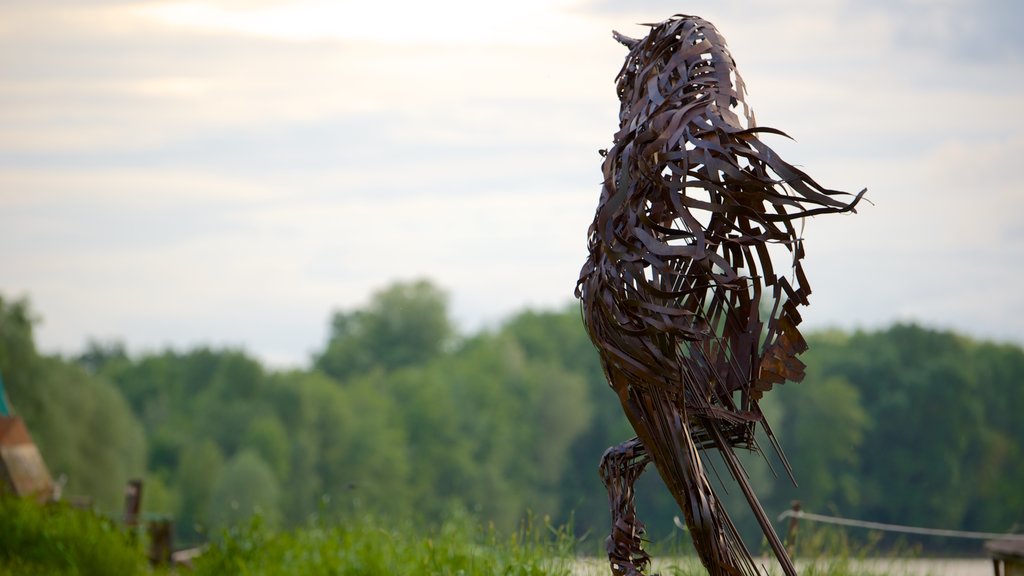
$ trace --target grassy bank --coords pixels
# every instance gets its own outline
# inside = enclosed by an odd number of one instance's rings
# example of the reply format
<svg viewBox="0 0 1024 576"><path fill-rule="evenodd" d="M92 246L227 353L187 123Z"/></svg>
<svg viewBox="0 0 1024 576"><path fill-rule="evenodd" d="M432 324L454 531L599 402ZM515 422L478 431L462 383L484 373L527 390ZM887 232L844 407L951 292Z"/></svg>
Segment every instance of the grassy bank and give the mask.
<svg viewBox="0 0 1024 576"><path fill-rule="evenodd" d="M41 505L33 501L0 495L0 574L32 576L131 576L148 572L142 549L115 523L92 512L75 509L65 504Z"/></svg>
<svg viewBox="0 0 1024 576"><path fill-rule="evenodd" d="M410 522L391 523L364 517L345 523L312 522L306 527L282 532L266 528L259 518L215 536L204 552L195 562L194 573L198 576L221 576L231 574L258 576L317 574L340 576L379 574L404 575L435 575L570 576L574 564L572 536L563 529L555 527L545 520L529 519L512 534L499 535L493 527L479 524L468 515L456 513L441 525L427 529ZM142 546L129 537L119 525L88 510L77 510L63 504L41 505L30 500L4 497L0 499L0 574L32 576L130 576L155 573L148 567Z"/></svg>
<svg viewBox="0 0 1024 576"><path fill-rule="evenodd" d="M196 576L246 575L251 576L281 576L299 574L318 574L341 576L379 574L445 576L467 575L536 576L575 576L608 574L607 561L600 557L578 558L577 542L568 530L551 525L546 519L529 518L513 534L503 534L463 513L454 513L443 524L429 528L410 521L386 522L364 515L346 523L313 521L301 528L282 532L266 527L259 518L214 536L202 555L196 559L193 572ZM30 576L127 576L158 573L147 566L142 546L131 539L119 525L96 514L59 504L43 506L31 501L0 496L0 573ZM848 576L856 574L909 574L899 563L886 564L874 542L851 543L842 531L828 530L801 532L796 551L803 576ZM655 570L665 576L702 575L706 573L694 556L676 542L654 546ZM594 553L592 540L581 546L584 553ZM774 560L765 558L764 566L774 566Z"/></svg>
<svg viewBox="0 0 1024 576"><path fill-rule="evenodd" d="M196 561L195 572L198 576L218 576L224 574L243 574L257 576L280 576L298 574L327 574L337 576L380 574L453 576L458 575L558 576L571 574L574 563L572 551L573 540L568 533L545 522L526 521L513 535L499 536L493 528L479 524L466 515L457 514L435 529L421 529L411 523L392 524L364 518L345 524L328 525L315 523L305 528L284 532L266 530L258 520L225 533Z"/></svg>

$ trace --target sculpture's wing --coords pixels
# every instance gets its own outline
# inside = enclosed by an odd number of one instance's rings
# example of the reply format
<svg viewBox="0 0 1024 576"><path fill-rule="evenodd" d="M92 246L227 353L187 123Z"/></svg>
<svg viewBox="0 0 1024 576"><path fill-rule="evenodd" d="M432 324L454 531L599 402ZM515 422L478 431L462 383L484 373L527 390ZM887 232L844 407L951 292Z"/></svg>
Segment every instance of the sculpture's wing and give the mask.
<svg viewBox="0 0 1024 576"><path fill-rule="evenodd" d="M808 175L781 159L761 138L762 133L782 133L756 124L745 99L745 88L723 39L712 25L696 17L680 16L656 25L645 39L622 41L632 47L619 76L620 126L605 160L602 197L590 232L591 250L603 253L584 274L598 273L622 303L622 323L635 330L688 342L682 353L691 360L694 373L706 372L722 389L710 391L713 406L743 412L774 384L803 378L803 367L795 357L806 347L796 327L801 322L797 307L806 304L810 289L802 270L803 245L795 225L809 215L851 211L862 196L823 188ZM735 403L728 399L738 390L744 396Z"/></svg>

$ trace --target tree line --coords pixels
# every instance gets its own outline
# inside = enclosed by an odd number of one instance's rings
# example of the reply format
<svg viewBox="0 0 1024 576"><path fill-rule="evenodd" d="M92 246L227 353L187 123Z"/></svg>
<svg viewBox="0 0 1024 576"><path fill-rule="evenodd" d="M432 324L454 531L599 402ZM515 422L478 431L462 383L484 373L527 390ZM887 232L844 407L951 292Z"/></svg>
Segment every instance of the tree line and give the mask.
<svg viewBox="0 0 1024 576"><path fill-rule="evenodd" d="M120 343L90 342L77 357L41 355L34 346L34 315L27 300L0 299L0 370L15 410L24 417L52 473L67 475L66 494L89 495L101 509L117 511L126 479L145 478L144 509L173 516L179 541L195 542L258 512L270 526L293 527L316 517L342 521L367 515L432 523L462 511L508 531L529 512L570 523L598 549L608 529L607 499L595 470L602 451L632 434L606 381L574 304L560 310L520 312L496 327L463 336L453 326L445 292L427 280L396 283L375 293L366 307L334 313L328 340L305 369L271 370L243 350L201 348L129 354ZM1024 516L1024 351L1017 345L986 342L909 323L874 331L822 331L810 334L805 382L780 386L762 402L793 467L800 487L791 485L779 462L752 454L746 459L748 472L769 514L778 514L799 498L805 509L882 522L996 532L1020 529ZM639 512L654 540L677 536L673 517L680 514L652 468L642 479L637 492ZM756 538L757 529L735 493L726 497L744 532ZM945 549L977 545L932 540L924 544Z"/></svg>

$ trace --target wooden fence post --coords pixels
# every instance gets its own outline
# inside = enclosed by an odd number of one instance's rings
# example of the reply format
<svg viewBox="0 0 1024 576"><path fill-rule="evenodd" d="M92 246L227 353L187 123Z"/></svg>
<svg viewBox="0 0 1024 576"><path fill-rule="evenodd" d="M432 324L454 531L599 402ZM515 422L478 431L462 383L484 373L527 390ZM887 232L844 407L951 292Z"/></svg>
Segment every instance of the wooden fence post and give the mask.
<svg viewBox="0 0 1024 576"><path fill-rule="evenodd" d="M171 564L173 548L173 538L172 521L165 519L150 521L147 526L147 530L149 535L149 558L151 565L156 566L162 565L167 566Z"/></svg>
<svg viewBox="0 0 1024 576"><path fill-rule="evenodd" d="M791 558L793 558L795 554L795 549L797 537L800 511L801 511L801 502L798 500L793 500L791 504L791 511L790 520L787 533L786 542L787 551Z"/></svg>

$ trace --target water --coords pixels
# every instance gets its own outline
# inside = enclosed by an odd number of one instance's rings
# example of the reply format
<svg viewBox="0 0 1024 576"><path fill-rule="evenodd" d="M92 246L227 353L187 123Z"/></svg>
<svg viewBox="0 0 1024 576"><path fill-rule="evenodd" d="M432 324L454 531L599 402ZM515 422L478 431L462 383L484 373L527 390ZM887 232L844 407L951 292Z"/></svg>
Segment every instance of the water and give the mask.
<svg viewBox="0 0 1024 576"><path fill-rule="evenodd" d="M994 576L992 560L984 558L905 559L897 558L876 558L878 559L850 560L853 574L877 574L891 576ZM651 574L656 573L660 570L664 574L673 574L666 567L681 567L686 574L698 575L705 573L695 558L671 559L656 559ZM587 558L578 560L573 576L610 576L610 570L606 559ZM762 565L768 566L773 575L782 573L775 565L774 560L765 558L758 561ZM807 561L797 561L798 571L802 571L807 565ZM828 562L826 559L818 562Z"/></svg>
<svg viewBox="0 0 1024 576"><path fill-rule="evenodd" d="M855 564L863 567L865 573L882 573L901 576L994 576L994 569L991 559L981 558L945 558L941 559L870 559L856 562Z"/></svg>

